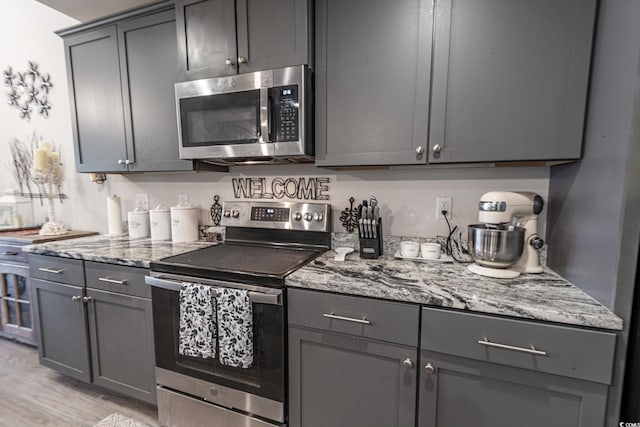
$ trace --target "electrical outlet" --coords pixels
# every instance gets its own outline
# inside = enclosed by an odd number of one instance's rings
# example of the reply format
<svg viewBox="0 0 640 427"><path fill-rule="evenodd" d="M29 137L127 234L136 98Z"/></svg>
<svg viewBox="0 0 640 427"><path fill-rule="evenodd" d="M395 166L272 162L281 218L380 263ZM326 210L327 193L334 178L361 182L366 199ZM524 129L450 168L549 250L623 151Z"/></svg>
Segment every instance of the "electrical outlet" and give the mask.
<svg viewBox="0 0 640 427"><path fill-rule="evenodd" d="M436 214L435 219L444 219L444 215L442 215L442 211L446 211L449 218L451 217L452 213L452 197L436 197Z"/></svg>
<svg viewBox="0 0 640 427"><path fill-rule="evenodd" d="M136 208L140 208L143 210L149 210L149 198L148 194L136 194L135 197L135 206Z"/></svg>

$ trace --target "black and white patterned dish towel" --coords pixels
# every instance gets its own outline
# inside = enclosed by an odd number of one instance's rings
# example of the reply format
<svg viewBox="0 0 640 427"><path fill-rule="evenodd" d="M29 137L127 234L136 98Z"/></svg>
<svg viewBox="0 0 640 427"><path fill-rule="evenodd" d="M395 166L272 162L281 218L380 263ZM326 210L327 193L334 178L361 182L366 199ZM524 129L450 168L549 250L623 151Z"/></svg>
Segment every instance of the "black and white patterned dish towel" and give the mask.
<svg viewBox="0 0 640 427"><path fill-rule="evenodd" d="M219 359L221 364L234 367L249 368L253 361L253 313L248 291L228 288L217 288L216 292L219 351Z"/></svg>
<svg viewBox="0 0 640 427"><path fill-rule="evenodd" d="M216 324L215 289L209 286L190 283L183 283L180 292L180 316L179 339L179 355L203 358L216 358Z"/></svg>

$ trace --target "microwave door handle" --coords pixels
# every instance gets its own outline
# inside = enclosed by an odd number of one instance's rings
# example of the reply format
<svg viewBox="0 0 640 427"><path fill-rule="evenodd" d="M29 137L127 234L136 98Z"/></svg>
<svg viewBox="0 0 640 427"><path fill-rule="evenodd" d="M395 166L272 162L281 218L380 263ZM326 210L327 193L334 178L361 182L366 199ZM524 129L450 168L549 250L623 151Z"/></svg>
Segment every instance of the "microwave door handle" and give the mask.
<svg viewBox="0 0 640 427"><path fill-rule="evenodd" d="M263 86L260 90L260 122L261 142L270 142L270 133L269 100L269 89Z"/></svg>

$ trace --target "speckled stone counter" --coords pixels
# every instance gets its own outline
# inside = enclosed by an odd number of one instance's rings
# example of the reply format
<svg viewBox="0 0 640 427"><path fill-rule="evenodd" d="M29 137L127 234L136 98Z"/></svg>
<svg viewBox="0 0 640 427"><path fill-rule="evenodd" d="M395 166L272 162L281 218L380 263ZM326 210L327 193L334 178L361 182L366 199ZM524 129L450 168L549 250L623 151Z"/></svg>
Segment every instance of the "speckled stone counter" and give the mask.
<svg viewBox="0 0 640 427"><path fill-rule="evenodd" d="M130 266L148 268L151 261L201 248L214 244L210 242L201 241L186 243L173 243L169 241L151 241L151 239L131 239L127 236L112 237L103 235L95 236L64 241L54 242L24 246L22 251L37 254L48 255Z"/></svg>
<svg viewBox="0 0 640 427"><path fill-rule="evenodd" d="M622 330L622 320L574 285L548 269L542 274L527 274L514 279L495 279L479 276L468 271L465 265L454 263L406 261L386 255L376 260L360 259L356 252L348 255L345 262L334 261L335 251L330 251L286 278L286 286L319 290L345 294L459 309L482 313L502 315L582 326L616 330Z"/></svg>

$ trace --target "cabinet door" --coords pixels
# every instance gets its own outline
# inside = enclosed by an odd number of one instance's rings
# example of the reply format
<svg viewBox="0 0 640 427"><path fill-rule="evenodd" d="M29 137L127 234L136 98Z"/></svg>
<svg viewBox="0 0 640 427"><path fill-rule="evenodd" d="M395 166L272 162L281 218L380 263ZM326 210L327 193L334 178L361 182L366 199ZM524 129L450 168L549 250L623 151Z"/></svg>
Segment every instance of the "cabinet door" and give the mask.
<svg viewBox="0 0 640 427"><path fill-rule="evenodd" d="M125 164L126 155L121 82L116 31L116 26L112 26L65 38L66 62L70 94L72 121L76 160L76 168L78 172L120 172L128 170Z"/></svg>
<svg viewBox="0 0 640 427"><path fill-rule="evenodd" d="M38 279L32 279L32 288L33 306L38 334L39 355L40 363L57 371L90 384L91 378L86 311L82 300L84 288L60 284Z"/></svg>
<svg viewBox="0 0 640 427"><path fill-rule="evenodd" d="M238 67L240 73L279 68L295 65L309 64L309 13L308 0L237 0L237 13Z"/></svg>
<svg viewBox="0 0 640 427"><path fill-rule="evenodd" d="M432 163L564 159L580 158L596 0L439 0L437 4L433 74L432 107L429 159Z"/></svg>
<svg viewBox="0 0 640 427"><path fill-rule="evenodd" d="M289 327L290 426L295 427L398 427L413 426L415 422L417 368L404 365L410 362L415 365L417 358L416 348L357 338L351 336L294 327Z"/></svg>
<svg viewBox="0 0 640 427"><path fill-rule="evenodd" d="M477 427L568 427L600 427L604 425L607 396L607 385L578 380L446 355L423 351L421 362L421 382L419 390L419 427L443 427L471 425Z"/></svg>
<svg viewBox="0 0 640 427"><path fill-rule="evenodd" d="M0 336L12 338L24 343L36 345L36 337L35 330L33 326L33 313L31 307L31 288L29 271L29 267L26 265L7 263L0 263Z"/></svg>
<svg viewBox="0 0 640 427"><path fill-rule="evenodd" d="M150 403L156 404L153 335L151 300L87 288L89 321L93 382L104 387Z"/></svg>
<svg viewBox="0 0 640 427"><path fill-rule="evenodd" d="M178 137L174 83L178 81L177 47L174 11L166 11L118 24L118 37L120 52L120 62L123 85L128 160L134 162L129 165L129 171L139 172L146 171L192 170L193 162L179 159L178 144Z"/></svg>
<svg viewBox="0 0 640 427"><path fill-rule="evenodd" d="M316 165L323 166L425 164L427 159L426 150L428 127L433 0L319 0L316 5Z"/></svg>
<svg viewBox="0 0 640 427"><path fill-rule="evenodd" d="M175 4L180 74L182 80L188 80L237 74L236 26L235 7L235 0L177 0Z"/></svg>

